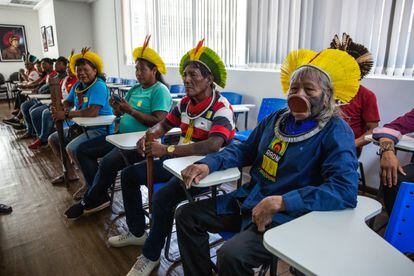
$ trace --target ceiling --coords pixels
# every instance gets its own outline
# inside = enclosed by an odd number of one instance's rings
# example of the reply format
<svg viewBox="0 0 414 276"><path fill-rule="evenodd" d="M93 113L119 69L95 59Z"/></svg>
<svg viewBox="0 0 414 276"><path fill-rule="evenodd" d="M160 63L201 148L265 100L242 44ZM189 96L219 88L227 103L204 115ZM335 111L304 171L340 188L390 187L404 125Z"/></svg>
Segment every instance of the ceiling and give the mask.
<svg viewBox="0 0 414 276"><path fill-rule="evenodd" d="M44 1L42 0L0 0L0 6L23 7L21 8L34 8L38 3ZM94 1L95 0L59 0L62 1L75 2L79 2L90 3Z"/></svg>

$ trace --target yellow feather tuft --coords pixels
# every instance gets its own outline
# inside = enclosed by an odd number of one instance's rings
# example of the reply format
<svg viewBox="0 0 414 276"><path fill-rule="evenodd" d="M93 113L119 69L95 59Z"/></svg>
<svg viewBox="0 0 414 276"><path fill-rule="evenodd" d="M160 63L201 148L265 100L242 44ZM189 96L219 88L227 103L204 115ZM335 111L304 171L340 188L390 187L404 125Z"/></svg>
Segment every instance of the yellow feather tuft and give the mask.
<svg viewBox="0 0 414 276"><path fill-rule="evenodd" d="M281 67L281 83L283 92L285 93L289 90L290 84L290 79L293 72L301 66L302 66L309 63L309 62L317 53L311 50L307 49L301 49L294 51L290 52L283 63Z"/></svg>
<svg viewBox="0 0 414 276"><path fill-rule="evenodd" d="M360 70L358 64L352 56L343 51L335 49L325 49L309 63L319 68L325 72L330 76L334 90L335 98L346 103L350 101L356 94L359 88Z"/></svg>

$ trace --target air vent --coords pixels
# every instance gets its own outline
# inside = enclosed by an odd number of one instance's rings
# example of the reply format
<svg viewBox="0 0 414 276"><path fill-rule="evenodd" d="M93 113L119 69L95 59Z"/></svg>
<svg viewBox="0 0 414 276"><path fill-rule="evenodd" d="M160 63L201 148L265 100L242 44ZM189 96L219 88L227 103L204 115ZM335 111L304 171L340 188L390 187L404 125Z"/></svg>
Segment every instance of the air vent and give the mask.
<svg viewBox="0 0 414 276"><path fill-rule="evenodd" d="M30 6L34 6L40 1L33 1L17 0L11 0L10 2L11 4L22 5Z"/></svg>

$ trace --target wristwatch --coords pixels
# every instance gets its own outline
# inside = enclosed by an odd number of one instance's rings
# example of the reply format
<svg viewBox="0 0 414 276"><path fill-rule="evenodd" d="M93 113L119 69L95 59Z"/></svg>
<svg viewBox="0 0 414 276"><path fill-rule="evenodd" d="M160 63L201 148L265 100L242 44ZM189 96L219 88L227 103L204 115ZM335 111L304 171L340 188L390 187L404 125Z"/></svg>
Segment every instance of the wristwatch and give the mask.
<svg viewBox="0 0 414 276"><path fill-rule="evenodd" d="M175 145L171 145L167 147L167 153L172 156L173 156L173 155L175 151Z"/></svg>
<svg viewBox="0 0 414 276"><path fill-rule="evenodd" d="M69 114L70 110L68 108L65 112L64 117L65 115L65 119L69 119Z"/></svg>

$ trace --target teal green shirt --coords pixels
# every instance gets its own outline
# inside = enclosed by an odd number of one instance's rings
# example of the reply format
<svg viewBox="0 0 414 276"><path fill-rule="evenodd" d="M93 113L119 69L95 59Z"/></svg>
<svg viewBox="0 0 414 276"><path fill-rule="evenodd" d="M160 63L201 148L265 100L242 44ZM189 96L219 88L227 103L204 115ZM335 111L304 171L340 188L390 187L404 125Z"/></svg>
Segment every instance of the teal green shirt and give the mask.
<svg viewBox="0 0 414 276"><path fill-rule="evenodd" d="M128 92L125 99L133 108L146 114L151 114L156 111L162 111L169 112L171 108L172 103L172 99L169 90L165 85L160 82L158 82L148 88L145 89L144 90L140 84L133 86ZM132 116L128 114L124 114L120 121L119 129L119 133L125 133L141 131L145 131L148 127L138 121Z"/></svg>

